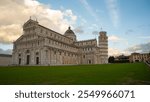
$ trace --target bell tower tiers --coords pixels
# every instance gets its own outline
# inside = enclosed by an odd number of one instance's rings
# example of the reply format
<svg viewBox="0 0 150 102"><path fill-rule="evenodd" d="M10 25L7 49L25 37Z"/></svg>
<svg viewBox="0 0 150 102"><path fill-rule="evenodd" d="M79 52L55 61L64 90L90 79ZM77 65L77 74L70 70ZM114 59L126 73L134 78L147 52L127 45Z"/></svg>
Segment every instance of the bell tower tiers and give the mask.
<svg viewBox="0 0 150 102"><path fill-rule="evenodd" d="M108 41L107 32L106 31L102 31L100 32L99 33L99 44L101 56L101 61L104 61L101 63L108 63Z"/></svg>

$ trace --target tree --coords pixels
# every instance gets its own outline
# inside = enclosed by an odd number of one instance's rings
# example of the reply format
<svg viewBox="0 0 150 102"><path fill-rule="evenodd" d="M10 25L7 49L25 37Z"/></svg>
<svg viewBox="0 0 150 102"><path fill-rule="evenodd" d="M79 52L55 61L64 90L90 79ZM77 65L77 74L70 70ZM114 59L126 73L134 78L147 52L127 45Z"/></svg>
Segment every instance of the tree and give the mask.
<svg viewBox="0 0 150 102"><path fill-rule="evenodd" d="M110 56L108 59L109 64L110 63L114 63L114 59L115 60L114 56Z"/></svg>

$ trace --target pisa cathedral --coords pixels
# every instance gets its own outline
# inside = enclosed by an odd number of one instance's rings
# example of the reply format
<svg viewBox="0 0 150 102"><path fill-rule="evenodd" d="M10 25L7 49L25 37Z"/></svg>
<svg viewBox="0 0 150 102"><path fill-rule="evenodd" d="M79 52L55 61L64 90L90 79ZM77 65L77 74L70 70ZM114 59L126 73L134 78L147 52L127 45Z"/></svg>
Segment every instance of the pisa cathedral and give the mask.
<svg viewBox="0 0 150 102"><path fill-rule="evenodd" d="M66 65L71 64L69 65L84 64L103 64L108 63L108 38L105 31L102 31L99 33L98 42L97 39L92 39L80 41L77 41L75 33L71 30L70 26L63 35L57 32L45 27L41 25L36 21L31 19L29 19L23 26L23 33L13 44L12 63L14 65L40 65L44 66L53 65Z"/></svg>

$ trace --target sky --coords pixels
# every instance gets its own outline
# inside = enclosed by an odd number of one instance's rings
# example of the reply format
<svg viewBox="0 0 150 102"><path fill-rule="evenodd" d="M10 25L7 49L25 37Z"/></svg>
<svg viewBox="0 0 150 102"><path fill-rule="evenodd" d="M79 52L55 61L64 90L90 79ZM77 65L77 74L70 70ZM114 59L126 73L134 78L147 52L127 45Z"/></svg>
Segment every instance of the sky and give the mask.
<svg viewBox="0 0 150 102"><path fill-rule="evenodd" d="M98 38L100 31L105 31L107 32L109 48L109 56L113 55L116 56L121 54L128 55L133 52L146 53L150 52L150 0L0 0L0 11L1 9L0 18L0 53L11 53L13 48L12 42L22 35L22 25L31 17L31 19L37 19L40 24L46 27L56 31L62 34L68 29L68 26L70 26L77 36L77 40L85 40L89 39Z"/></svg>

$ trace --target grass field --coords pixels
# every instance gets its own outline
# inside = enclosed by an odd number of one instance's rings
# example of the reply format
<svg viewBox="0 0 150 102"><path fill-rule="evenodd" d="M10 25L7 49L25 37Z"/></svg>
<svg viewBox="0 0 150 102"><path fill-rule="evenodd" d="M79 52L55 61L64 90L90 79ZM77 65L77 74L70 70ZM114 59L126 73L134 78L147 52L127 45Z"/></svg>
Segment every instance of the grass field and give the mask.
<svg viewBox="0 0 150 102"><path fill-rule="evenodd" d="M26 66L18 67L20 66L14 67L0 67L0 84L9 85L35 85L83 85L118 85L141 84L150 84L150 68L146 65L143 63L135 63L131 64L127 63L128 64L114 64L94 65L86 65L66 66Z"/></svg>

